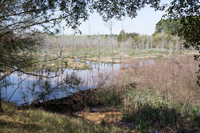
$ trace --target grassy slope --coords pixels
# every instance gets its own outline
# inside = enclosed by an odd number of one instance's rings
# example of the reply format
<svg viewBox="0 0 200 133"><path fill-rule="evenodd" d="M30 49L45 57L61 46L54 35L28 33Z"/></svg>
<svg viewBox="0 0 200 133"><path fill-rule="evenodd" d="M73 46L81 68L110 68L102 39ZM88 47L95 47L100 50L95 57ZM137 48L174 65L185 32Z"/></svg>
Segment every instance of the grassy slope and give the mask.
<svg viewBox="0 0 200 133"><path fill-rule="evenodd" d="M16 133L21 132L25 133L36 132L47 132L60 133L64 132L71 133L79 133L77 132L86 133L99 133L103 132L107 133L114 132L124 132L118 128L113 126L109 126L103 127L100 125L92 123L94 122L85 121L81 119L59 114L46 112L42 110L38 109L31 109L25 110L17 108L16 106L8 103L3 102L3 112L0 112L0 132L11 132Z"/></svg>

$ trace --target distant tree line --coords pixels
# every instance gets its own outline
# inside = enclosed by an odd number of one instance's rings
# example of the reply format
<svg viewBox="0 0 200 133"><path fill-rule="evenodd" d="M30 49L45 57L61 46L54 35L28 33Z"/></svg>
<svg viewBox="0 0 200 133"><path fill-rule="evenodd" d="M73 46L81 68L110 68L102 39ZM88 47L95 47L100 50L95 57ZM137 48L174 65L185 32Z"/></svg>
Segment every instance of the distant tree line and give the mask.
<svg viewBox="0 0 200 133"><path fill-rule="evenodd" d="M117 41L120 42L122 41L122 34L123 36L123 41L125 41L129 38L133 38L132 39L140 34L138 33L134 33L136 32L130 33L125 33L124 29L123 31L122 29L117 37Z"/></svg>

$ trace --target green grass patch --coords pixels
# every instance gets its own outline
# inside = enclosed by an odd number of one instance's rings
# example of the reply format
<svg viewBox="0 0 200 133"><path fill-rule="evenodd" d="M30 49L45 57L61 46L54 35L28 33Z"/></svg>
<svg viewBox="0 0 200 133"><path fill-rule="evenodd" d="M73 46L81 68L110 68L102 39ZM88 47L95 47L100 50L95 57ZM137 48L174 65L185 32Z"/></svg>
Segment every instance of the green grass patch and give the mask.
<svg viewBox="0 0 200 133"><path fill-rule="evenodd" d="M115 126L103 126L103 127L99 124L95 124L92 122L86 121L82 119L68 116L61 114L45 112L45 111L38 109L24 109L17 107L14 105L8 103L2 102L3 110L3 112L0 112L1 117L0 118L0 131L3 132L10 132L17 133L21 132L26 133L34 132L39 132L44 133L42 132L62 133L80 133L97 133L124 132Z"/></svg>
<svg viewBox="0 0 200 133"><path fill-rule="evenodd" d="M177 132L178 131L193 131L196 129L200 128L200 118L199 114L200 110L200 106L194 105L186 105L185 103L179 102L175 102L171 101L170 96L169 94L166 94L162 97L154 92L152 91L148 91L144 92L135 90L129 90L124 96L124 104L123 113L124 117L123 119L130 122L135 124L136 131L137 130L142 132L147 131L156 130L170 132L176 127Z"/></svg>
<svg viewBox="0 0 200 133"><path fill-rule="evenodd" d="M115 105L119 105L120 103L120 97L118 93L114 92L98 91L100 92L94 93L94 97L95 96L97 100L95 101L91 101L90 104L92 106L96 106L103 105L101 106Z"/></svg>

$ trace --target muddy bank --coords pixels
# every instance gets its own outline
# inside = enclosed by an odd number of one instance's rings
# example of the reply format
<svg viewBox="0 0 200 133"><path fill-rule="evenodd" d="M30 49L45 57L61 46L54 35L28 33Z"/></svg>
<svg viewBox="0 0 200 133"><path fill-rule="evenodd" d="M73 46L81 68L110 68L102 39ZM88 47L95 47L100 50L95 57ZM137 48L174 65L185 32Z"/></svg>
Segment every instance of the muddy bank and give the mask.
<svg viewBox="0 0 200 133"><path fill-rule="evenodd" d="M137 85L137 83L130 83L127 85L123 84L119 85L115 85L106 87L96 88L92 89L82 90L78 92L73 93L73 94L66 97L51 100L42 102L34 103L31 104L25 107L43 108L42 109L54 112L67 113L65 112L71 113L73 112L87 110L88 108L102 106L107 106L112 104L113 107L113 101L116 105L117 104L121 103L121 96L129 89L135 89Z"/></svg>
<svg viewBox="0 0 200 133"><path fill-rule="evenodd" d="M54 99L49 101L40 102L29 105L27 107L41 108L45 110L56 112L64 113L69 112L71 113L77 111L83 110L90 106L94 106L94 104L98 105L97 101L98 101L96 94L98 92L97 89L89 89L81 91L74 93L72 94L74 95L69 95L69 96L58 99Z"/></svg>

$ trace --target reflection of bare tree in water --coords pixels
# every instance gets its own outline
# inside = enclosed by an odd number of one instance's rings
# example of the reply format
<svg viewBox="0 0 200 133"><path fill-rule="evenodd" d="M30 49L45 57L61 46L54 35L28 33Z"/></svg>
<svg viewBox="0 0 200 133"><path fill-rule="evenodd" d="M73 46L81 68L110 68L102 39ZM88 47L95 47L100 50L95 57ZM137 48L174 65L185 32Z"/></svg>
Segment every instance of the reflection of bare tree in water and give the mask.
<svg viewBox="0 0 200 133"><path fill-rule="evenodd" d="M113 78L114 76L113 73L114 75L113 70L113 62L112 65L112 83L114 79Z"/></svg>
<svg viewBox="0 0 200 133"><path fill-rule="evenodd" d="M34 103L41 102L41 101L54 99L61 98L61 96L65 97L75 92L91 88L96 88L101 87L110 86L111 84L114 80L114 66L111 64L105 64L90 62L90 65L95 67L97 69L90 69L83 72L87 72L83 75L77 71L75 74L76 70L72 73L69 72L71 71L65 71L63 74L60 70L56 72L51 72L47 70L48 69L32 72L31 71L31 75L27 75L20 72L16 72L17 79L15 80L15 84L17 84L12 87L14 88L7 88L14 91L8 93L9 96L6 98L10 100L8 101L19 100L15 102L19 105L22 103L28 104L32 102ZM4 86L3 90L6 97L7 96L6 92L6 88ZM14 81L13 75L10 75L12 76L7 78L13 79ZM22 95L23 99L20 99ZM55 77L53 78L48 78L50 77ZM34 76L34 75L38 75L39 76ZM78 78L81 77L82 79ZM15 95L13 94L18 93ZM11 97L14 96L13 98Z"/></svg>
<svg viewBox="0 0 200 133"><path fill-rule="evenodd" d="M5 88L6 91L5 94L6 92L5 97L7 101L8 97L6 96L8 96L7 92L8 88L7 87L11 85L10 78L8 81L8 78L3 78L3 80L0 80L0 94L1 96L3 92L1 91L3 91L2 88ZM3 75L2 74L0 71L0 78L5 75L6 73L5 71ZM1 97L0 99L0 106L1 108ZM3 98L3 97L2 96L2 98ZM0 110L1 110L2 109L0 109Z"/></svg>
<svg viewBox="0 0 200 133"><path fill-rule="evenodd" d="M98 62L97 75L98 79L97 84L98 87L99 85L99 80L100 76L99 67L99 62Z"/></svg>
<svg viewBox="0 0 200 133"><path fill-rule="evenodd" d="M60 75L61 77L57 77L57 81L54 83L53 84L53 80L47 79L49 80L40 80L33 82L32 86L30 87L29 88L30 91L32 96L34 97L33 101L30 102L35 103L37 103L41 101L49 100L54 98L56 99L58 95L59 92L65 92L70 93L69 90L70 89L80 89L80 87L82 83L81 79L74 73L70 74L66 74L65 78L63 79L62 79L62 75ZM31 101L25 101L27 102L23 104L27 104ZM73 93L72 91L71 93Z"/></svg>
<svg viewBox="0 0 200 133"><path fill-rule="evenodd" d="M25 104L32 102L32 103L41 101L46 100L52 99L53 95L56 96L53 98L57 98L60 96L55 94L57 93L57 94L62 91L66 92L70 89L75 89L73 90L79 89L82 82L80 78L74 73L65 75L65 78L63 78L63 73L61 73L58 77L57 75L59 74L51 72L52 75L50 75L50 72L46 71L38 71L34 73L32 71L32 75L26 75L22 73L18 72L16 73L17 79L14 83L14 75L9 76L0 82L0 92L2 92L3 90L4 99L9 102L15 93L17 92L18 100L19 101L15 101L15 103L19 102L21 98L24 100ZM9 84L10 90L13 89L8 96L7 91L7 87ZM39 76L35 78L34 74ZM4 75L7 73L5 72L4 73L0 73ZM49 78L49 76L54 77L54 80L53 78ZM56 82L54 81L55 77L57 79ZM10 85L14 85L15 86L10 86ZM30 98L34 98L33 100ZM19 90L19 92L16 91ZM12 102L14 102L13 99ZM1 74L0 77L2 76ZM56 77L53 76L55 75ZM12 82L13 84L10 83Z"/></svg>

